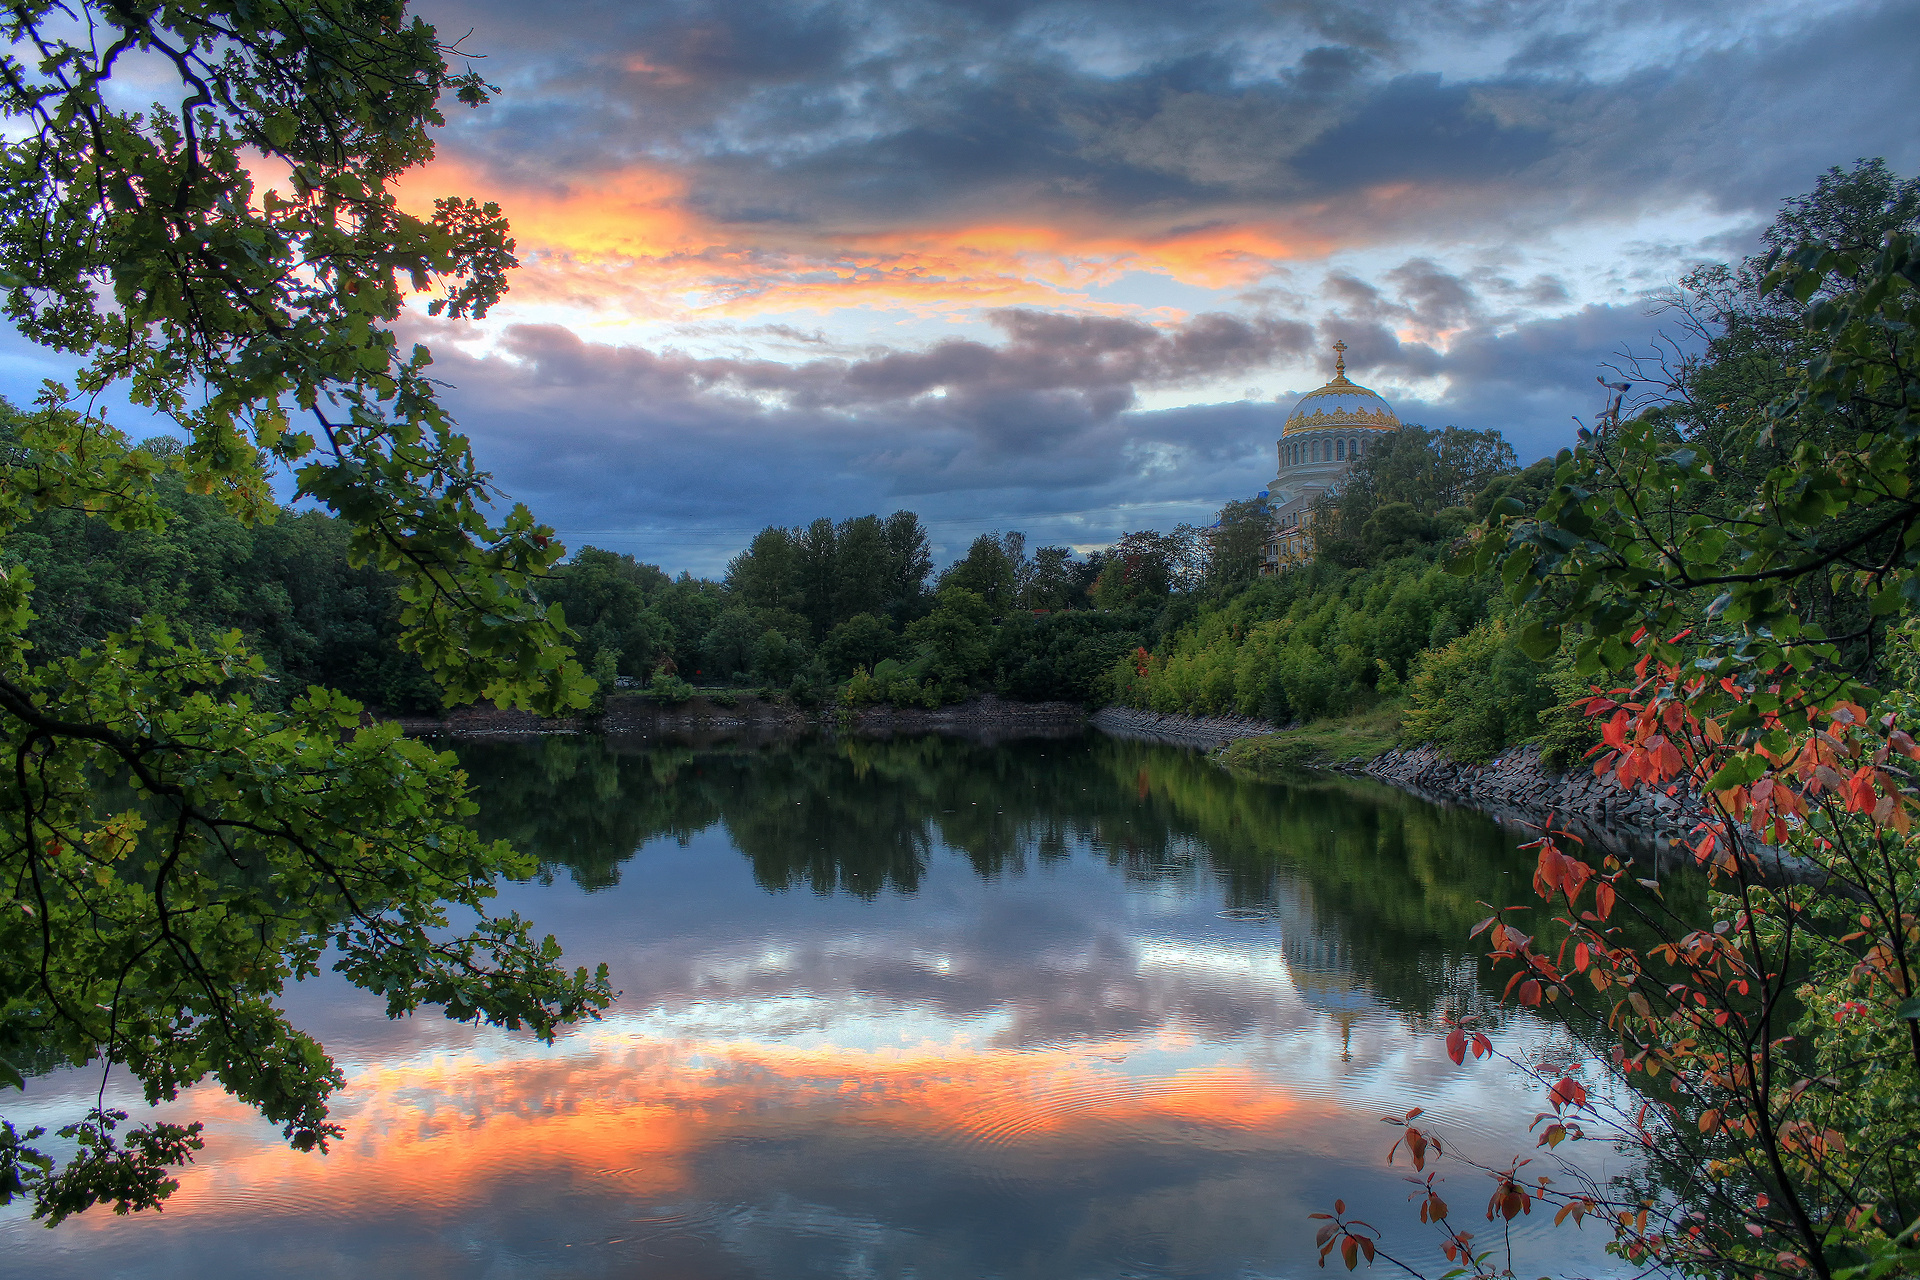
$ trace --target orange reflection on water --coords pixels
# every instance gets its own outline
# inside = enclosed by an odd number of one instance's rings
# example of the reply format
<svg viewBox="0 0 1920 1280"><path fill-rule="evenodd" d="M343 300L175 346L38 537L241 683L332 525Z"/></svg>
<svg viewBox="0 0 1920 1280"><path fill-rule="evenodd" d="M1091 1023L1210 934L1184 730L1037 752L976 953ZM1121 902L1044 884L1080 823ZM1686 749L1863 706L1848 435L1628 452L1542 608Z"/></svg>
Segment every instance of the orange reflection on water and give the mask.
<svg viewBox="0 0 1920 1280"><path fill-rule="evenodd" d="M208 1122L208 1146L167 1205L167 1216L251 1216L264 1212L363 1214L405 1205L409 1213L457 1213L489 1202L506 1182L523 1203L529 1187L661 1199L694 1193L695 1157L722 1144L764 1140L815 1142L841 1160L865 1143L906 1143L937 1148L938 1159L1017 1177L1022 1166L1131 1142L1205 1143L1209 1132L1234 1146L1315 1147L1313 1130L1340 1115L1331 1100L1297 1097L1276 1076L1238 1065L1207 1066L1156 1078L1135 1077L1124 1066L1137 1042L1023 1052L975 1049L963 1043L894 1050L807 1048L735 1042L606 1038L584 1053L577 1039L543 1055L489 1061L453 1055L422 1064L373 1068L354 1077L335 1108L348 1133L326 1156L293 1152L224 1094L188 1099L194 1117ZM107 1228L112 1220L93 1214L79 1221Z"/></svg>

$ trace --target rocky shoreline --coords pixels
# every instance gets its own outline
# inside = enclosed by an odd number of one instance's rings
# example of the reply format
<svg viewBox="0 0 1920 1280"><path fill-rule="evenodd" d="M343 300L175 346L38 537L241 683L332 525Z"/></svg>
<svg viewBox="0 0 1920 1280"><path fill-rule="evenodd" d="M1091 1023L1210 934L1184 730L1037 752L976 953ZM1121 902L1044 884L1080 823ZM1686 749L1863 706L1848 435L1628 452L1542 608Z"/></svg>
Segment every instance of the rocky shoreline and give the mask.
<svg viewBox="0 0 1920 1280"><path fill-rule="evenodd" d="M991 694L934 709L900 708L882 704L860 709L843 719L832 709L825 713L839 727L859 734L936 733L990 744L1015 737L1066 737L1080 734L1088 727L1089 717L1083 705L1066 702L1023 703L1007 701Z"/></svg>
<svg viewBox="0 0 1920 1280"><path fill-rule="evenodd" d="M1691 863L1697 827L1707 813L1697 795L1683 788L1673 793L1643 786L1627 790L1582 768L1561 774L1544 767L1537 747L1520 747L1485 765L1455 763L1431 746L1393 749L1343 771L1385 782L1434 802L1461 804L1487 813L1507 823L1538 830L1551 819L1554 826L1599 847L1651 855L1656 867ZM1822 886L1830 877L1812 863L1772 847L1746 841L1744 846L1768 883Z"/></svg>
<svg viewBox="0 0 1920 1280"><path fill-rule="evenodd" d="M939 708L899 708L882 704L851 711L834 705L808 709L749 695L698 696L676 704L662 704L640 696L609 696L600 716L545 719L530 713L488 706L459 708L437 717L415 716L394 718L408 735L492 740L545 734L595 732L622 737L666 737L712 741L734 736L766 740L815 730L862 734L935 733L989 743L1017 737L1065 737L1085 732L1089 720L1084 706L1067 702L1015 703L990 695Z"/></svg>
<svg viewBox="0 0 1920 1280"><path fill-rule="evenodd" d="M1702 812L1684 796L1672 796L1643 787L1628 791L1585 770L1559 774L1543 766L1537 747L1518 748L1485 765L1456 763L1431 746L1392 749L1365 763L1348 767L1345 771L1383 781L1434 800L1466 803L1500 817L1535 826L1552 817L1558 825L1586 839L1656 841L1663 845L1691 838Z"/></svg>
<svg viewBox="0 0 1920 1280"><path fill-rule="evenodd" d="M1241 738L1269 735L1276 732L1276 727L1267 721L1237 716L1195 717L1173 714L1162 714L1120 706L1107 706L1096 711L1087 719L1091 726L1110 736L1165 744L1217 749Z"/></svg>

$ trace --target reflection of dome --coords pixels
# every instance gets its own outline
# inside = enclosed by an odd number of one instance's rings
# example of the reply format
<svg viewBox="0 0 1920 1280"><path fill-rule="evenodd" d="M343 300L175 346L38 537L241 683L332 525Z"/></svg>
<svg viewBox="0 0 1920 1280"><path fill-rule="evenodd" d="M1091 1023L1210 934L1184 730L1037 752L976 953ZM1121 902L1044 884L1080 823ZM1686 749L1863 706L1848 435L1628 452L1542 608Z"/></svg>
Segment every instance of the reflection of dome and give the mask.
<svg viewBox="0 0 1920 1280"><path fill-rule="evenodd" d="M1378 430L1397 430L1400 424L1390 405L1378 394L1347 379L1344 367L1344 341L1335 345L1337 354L1336 377L1321 388L1301 397L1285 424L1283 435L1326 429L1362 428Z"/></svg>

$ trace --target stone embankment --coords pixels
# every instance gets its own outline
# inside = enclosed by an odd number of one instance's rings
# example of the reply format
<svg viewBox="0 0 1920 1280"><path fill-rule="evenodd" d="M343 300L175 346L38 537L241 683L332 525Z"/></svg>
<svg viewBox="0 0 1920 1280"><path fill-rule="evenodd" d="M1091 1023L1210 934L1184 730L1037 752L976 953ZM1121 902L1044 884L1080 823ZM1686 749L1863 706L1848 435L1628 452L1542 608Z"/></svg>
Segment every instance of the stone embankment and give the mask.
<svg viewBox="0 0 1920 1280"><path fill-rule="evenodd" d="M525 711L500 708L488 705L455 708L439 716L407 715L391 717L407 736L450 736L492 739L546 734L582 732L587 726L580 718L546 719Z"/></svg>
<svg viewBox="0 0 1920 1280"><path fill-rule="evenodd" d="M1277 728L1268 721L1236 716L1195 717L1173 714L1162 714L1119 706L1108 706L1094 712L1089 721L1094 728L1114 737L1214 749L1241 738L1274 734Z"/></svg>
<svg viewBox="0 0 1920 1280"><path fill-rule="evenodd" d="M786 703L776 703L747 695L717 700L700 695L677 704L662 704L638 695L615 695L606 698L604 711L594 726L601 732L611 735L663 736L704 735L727 735L741 733L779 734L803 731L811 721L807 713Z"/></svg>
<svg viewBox="0 0 1920 1280"><path fill-rule="evenodd" d="M1560 774L1544 767L1536 747L1519 748L1485 765L1455 763L1431 746L1392 749L1364 764L1351 765L1346 771L1378 779L1434 801L1461 803L1511 823L1538 829L1551 818L1556 829L1566 830L1595 846L1651 851L1658 866L1692 861L1690 846L1705 812L1697 795L1681 788L1674 795L1642 785L1628 790L1583 768ZM1823 885L1829 877L1814 864L1774 848L1747 841L1745 847L1770 883Z"/></svg>
<svg viewBox="0 0 1920 1280"><path fill-rule="evenodd" d="M608 696L602 715L555 720L490 706L459 708L437 717L413 716L395 718L407 734L486 739L591 731L620 737L667 738L699 745L723 739L769 740L817 729L875 735L898 733L935 733L989 743L1020 737L1067 737L1086 731L1088 714L1080 704L1063 702L1033 703L1011 702L989 695L934 709L872 706L851 713L835 705L805 709L748 695L698 696L677 704L662 704L638 695Z"/></svg>
<svg viewBox="0 0 1920 1280"><path fill-rule="evenodd" d="M824 718L862 734L934 733L988 743L1014 738L1074 736L1086 730L1089 718L1083 706L1068 702L1027 703L1006 701L990 694L941 708L900 708L884 705L862 708L842 722L834 709L824 709Z"/></svg>
<svg viewBox="0 0 1920 1280"><path fill-rule="evenodd" d="M1431 746L1392 749L1365 763L1352 765L1347 771L1369 776L1434 799L1463 802L1497 815L1536 825L1552 814L1556 823L1582 836L1626 837L1657 840L1664 844L1691 837L1701 813L1687 798L1639 787L1629 792L1582 769L1562 774L1546 769L1536 748L1519 748L1485 765L1457 763Z"/></svg>

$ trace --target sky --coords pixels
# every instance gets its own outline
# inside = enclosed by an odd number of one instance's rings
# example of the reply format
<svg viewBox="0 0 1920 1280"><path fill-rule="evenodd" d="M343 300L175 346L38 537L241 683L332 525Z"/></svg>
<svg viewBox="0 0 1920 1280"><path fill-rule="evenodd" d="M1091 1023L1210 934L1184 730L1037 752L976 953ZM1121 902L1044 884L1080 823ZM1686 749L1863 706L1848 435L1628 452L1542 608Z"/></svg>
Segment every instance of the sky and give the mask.
<svg viewBox="0 0 1920 1280"><path fill-rule="evenodd" d="M497 0L429 0L416 6L502 92L477 112L450 105L436 160L404 183L408 203L456 193L499 201L513 222L521 262L506 300L479 324L406 318L403 336L431 345L448 402L501 486L568 541L626 551L673 571L717 574L759 527L906 508L919 512L944 558L990 529L1088 549L1132 529L1202 522L1273 477L1275 440L1293 400L1331 376L1333 341L1346 341L1349 375L1387 396L1406 422L1502 430L1525 462L1557 451L1602 402L1594 376L1622 348L1646 349L1663 324L1652 303L1696 263L1740 258L1785 197L1807 191L1826 167L1882 155L1903 175L1920 170L1920 3L1680 0L1652 7L1609 0L1098 0L652 0L541 5ZM0 389L20 398L46 370L16 336L0 344Z"/></svg>

